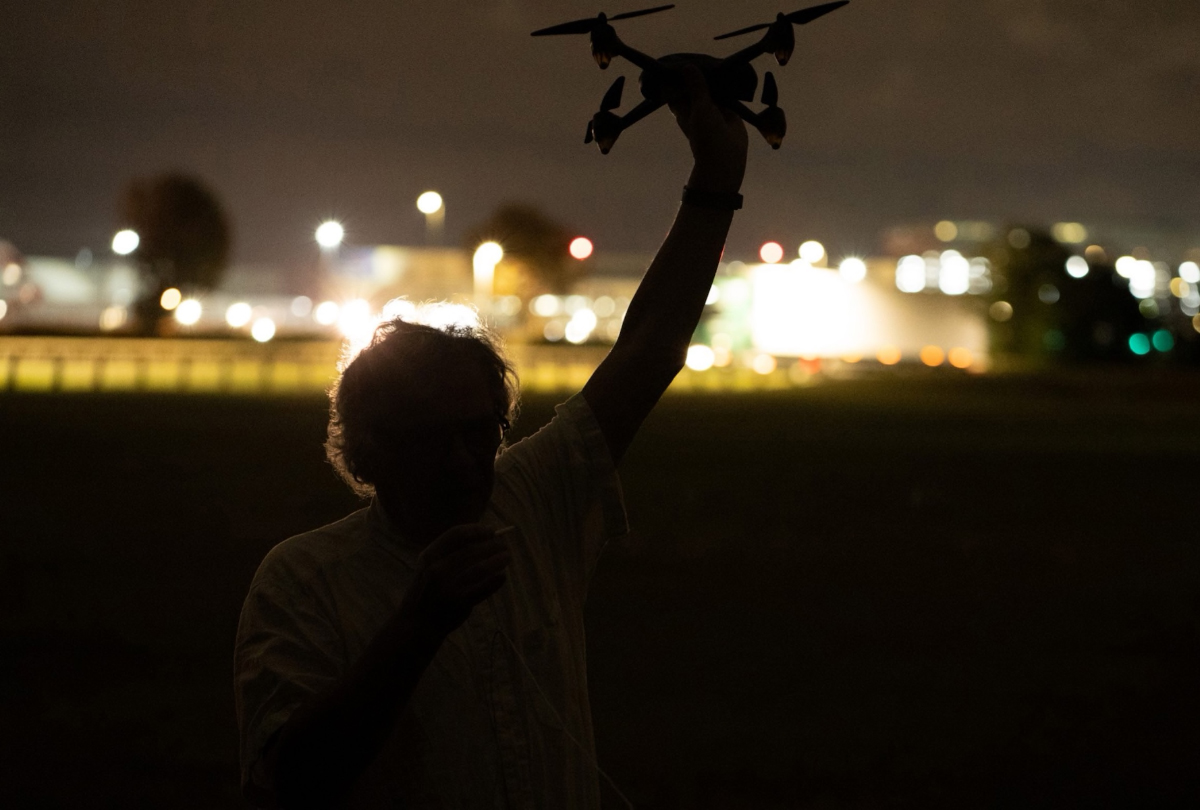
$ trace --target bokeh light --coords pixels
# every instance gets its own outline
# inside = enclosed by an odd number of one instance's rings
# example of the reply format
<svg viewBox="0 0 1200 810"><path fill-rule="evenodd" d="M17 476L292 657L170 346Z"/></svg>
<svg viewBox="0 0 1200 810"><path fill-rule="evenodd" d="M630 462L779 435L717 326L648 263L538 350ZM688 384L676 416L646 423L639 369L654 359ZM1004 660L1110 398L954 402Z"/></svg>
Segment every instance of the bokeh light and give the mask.
<svg viewBox="0 0 1200 810"><path fill-rule="evenodd" d="M821 242L814 240L808 240L801 244L799 248L799 257L810 264L816 265L822 261L826 255L826 250Z"/></svg>
<svg viewBox="0 0 1200 810"><path fill-rule="evenodd" d="M992 319L998 322L1008 322L1013 316L1014 311L1012 305L1006 301L998 301L989 306L989 314Z"/></svg>
<svg viewBox="0 0 1200 810"><path fill-rule="evenodd" d="M136 232L130 229L124 229L117 232L112 239L111 247L114 253L124 256L133 253L138 247L140 243L140 237Z"/></svg>
<svg viewBox="0 0 1200 810"><path fill-rule="evenodd" d="M1128 344L1131 351L1135 354L1140 356L1149 354L1151 347L1151 342L1149 337L1143 333L1135 333L1128 338Z"/></svg>
<svg viewBox="0 0 1200 810"><path fill-rule="evenodd" d="M330 326L337 322L339 316L340 308L336 302L327 300L320 303L314 310L314 320L319 324L326 326Z"/></svg>
<svg viewBox="0 0 1200 810"><path fill-rule="evenodd" d="M1078 279L1086 277L1090 268L1087 260L1081 256L1072 256L1067 259L1065 267L1068 274L1072 277Z"/></svg>
<svg viewBox="0 0 1200 810"><path fill-rule="evenodd" d="M933 345L929 345L922 348L919 355L922 362L926 365L932 367L940 366L945 360L945 353L940 347Z"/></svg>
<svg viewBox="0 0 1200 810"><path fill-rule="evenodd" d="M1052 233L1055 239L1061 243L1074 244L1080 244L1086 241L1088 237L1088 232L1085 226L1077 222L1062 222L1054 225L1052 229Z"/></svg>
<svg viewBox="0 0 1200 810"><path fill-rule="evenodd" d="M939 288L945 295L960 295L966 293L970 287L970 262L957 251L949 250L942 253L940 259L939 282Z"/></svg>
<svg viewBox="0 0 1200 810"><path fill-rule="evenodd" d="M181 324L185 326L191 326L196 324L200 320L203 310L201 302L195 299L186 299L179 302L178 306L174 308L174 318Z"/></svg>
<svg viewBox="0 0 1200 810"><path fill-rule="evenodd" d="M124 306L112 305L104 309L101 313L99 321L99 326L102 331L111 331L120 328L127 322L128 316L127 310Z"/></svg>
<svg viewBox="0 0 1200 810"><path fill-rule="evenodd" d="M14 286L20 281L22 274L22 269L20 265L15 262L10 262L4 268L0 276L0 280L6 286Z"/></svg>
<svg viewBox="0 0 1200 810"><path fill-rule="evenodd" d="M342 243L345 233L343 226L338 222L333 220L329 220L322 223L315 231L315 239L322 248L329 249L336 248Z"/></svg>
<svg viewBox="0 0 1200 810"><path fill-rule="evenodd" d="M705 302L706 306L710 306L715 304L720 300L721 294L719 287L714 283L710 288L710 290ZM599 313L599 308L597 305L597 309ZM596 304L600 304L598 300Z"/></svg>
<svg viewBox="0 0 1200 810"><path fill-rule="evenodd" d="M572 240L569 246L570 255L577 260L584 260L592 255L594 248L593 243L585 237L581 236Z"/></svg>
<svg viewBox="0 0 1200 810"><path fill-rule="evenodd" d="M227 308L225 318L226 322L230 327L237 328L241 328L250 322L252 315L252 308L250 304L245 302L237 302L232 304Z"/></svg>
<svg viewBox="0 0 1200 810"><path fill-rule="evenodd" d="M1179 277L1190 284L1200 284L1200 265L1192 261L1183 262L1179 267Z"/></svg>
<svg viewBox="0 0 1200 810"><path fill-rule="evenodd" d="M437 191L427 191L418 196L416 204L418 209L422 214L429 215L437 213L443 207L443 198Z"/></svg>
<svg viewBox="0 0 1200 810"><path fill-rule="evenodd" d="M883 365L890 366L900 363L902 356L902 352L898 347L892 346L886 346L879 349L876 356L878 361Z"/></svg>
<svg viewBox="0 0 1200 810"><path fill-rule="evenodd" d="M160 305L164 310L171 311L176 309L180 304L182 300L182 294L179 289L171 287L164 290L160 297Z"/></svg>
<svg viewBox="0 0 1200 810"><path fill-rule="evenodd" d="M311 314L313 307L313 302L308 296L300 295L293 299L290 306L290 310L293 315L299 318L306 318Z"/></svg>
<svg viewBox="0 0 1200 810"><path fill-rule="evenodd" d="M958 237L959 231L958 226L953 222L948 220L944 220L937 223L934 230L936 237L943 242L952 242Z"/></svg>
<svg viewBox="0 0 1200 810"><path fill-rule="evenodd" d="M775 371L777 367L777 361L775 357L769 354L761 353L754 357L751 366L754 371L761 375L768 375Z"/></svg>
<svg viewBox="0 0 1200 810"><path fill-rule="evenodd" d="M950 364L956 368L963 369L967 369L971 367L974 361L973 355L968 349L961 347L955 347L949 352L948 357Z"/></svg>
<svg viewBox="0 0 1200 810"><path fill-rule="evenodd" d="M844 259L839 265L839 274L841 278L850 283L858 283L864 280L867 274L867 267L865 263L862 259L855 257L849 257Z"/></svg>
<svg viewBox="0 0 1200 810"><path fill-rule="evenodd" d="M251 328L251 335L255 341L262 343L267 342L273 338L276 332L276 326L273 320L268 317L262 317L255 320Z"/></svg>
<svg viewBox="0 0 1200 810"><path fill-rule="evenodd" d="M921 292L926 287L926 266L925 261L921 256L910 255L902 258L897 265L895 279L897 288L902 292L911 293Z"/></svg>
<svg viewBox="0 0 1200 810"><path fill-rule="evenodd" d="M694 344L687 350L686 363L687 367L695 371L706 371L714 366L716 359L716 355L712 348L701 344Z"/></svg>
<svg viewBox="0 0 1200 810"><path fill-rule="evenodd" d="M760 257L763 262L770 264L774 264L778 263L783 259L784 251L781 245L776 242L766 242L760 249Z"/></svg>
<svg viewBox="0 0 1200 810"><path fill-rule="evenodd" d="M1171 351L1174 347L1175 343L1173 335L1168 330L1162 329L1156 331L1152 338L1152 343L1155 349L1161 352L1166 352Z"/></svg>

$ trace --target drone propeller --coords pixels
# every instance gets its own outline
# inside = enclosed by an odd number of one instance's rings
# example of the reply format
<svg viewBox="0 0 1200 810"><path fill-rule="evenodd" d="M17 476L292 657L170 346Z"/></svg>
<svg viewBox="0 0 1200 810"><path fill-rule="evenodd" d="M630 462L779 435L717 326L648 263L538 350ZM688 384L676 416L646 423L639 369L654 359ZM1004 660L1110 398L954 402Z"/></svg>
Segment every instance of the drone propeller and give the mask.
<svg viewBox="0 0 1200 810"><path fill-rule="evenodd" d="M620 106L625 80L625 76L619 76L610 87L602 99L599 112L596 117L589 121L584 141L585 144L591 143L595 136L595 123L597 118L602 118L604 113L609 113Z"/></svg>
<svg viewBox="0 0 1200 810"><path fill-rule="evenodd" d="M609 22L642 16L667 10L674 8L674 4L670 4L624 13L610 17L602 12L595 17L578 20L549 27L532 32L532 36L566 35L573 34L587 34Z"/></svg>
<svg viewBox="0 0 1200 810"><path fill-rule="evenodd" d="M833 2L808 8L780 16L784 20L795 25L803 25L840 8L848 4L850 0L840 0ZM751 26L731 32L717 36L714 40L721 40L769 28L774 23L770 22Z"/></svg>

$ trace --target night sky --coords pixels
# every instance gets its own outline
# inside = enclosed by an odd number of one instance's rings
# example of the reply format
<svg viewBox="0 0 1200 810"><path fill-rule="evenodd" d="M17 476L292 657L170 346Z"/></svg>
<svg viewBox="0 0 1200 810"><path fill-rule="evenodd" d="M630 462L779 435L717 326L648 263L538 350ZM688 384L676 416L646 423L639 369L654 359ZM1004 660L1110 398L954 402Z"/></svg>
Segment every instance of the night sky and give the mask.
<svg viewBox="0 0 1200 810"><path fill-rule="evenodd" d="M654 250L668 225L689 165L686 145L665 110L624 134L609 157L581 143L585 124L618 71L635 80L638 71L622 61L603 75L590 59L586 37L530 38L529 31L601 10L581 0L408 3L397 0L197 0L186 3L125 0L5 0L0 28L0 234L31 255L105 248L116 223L116 198L127 179L167 169L194 171L220 193L238 229L235 261L297 263L313 252L312 229L326 215L344 219L350 243L420 243L424 221L413 205L418 192L434 187L448 199L447 241L454 243L501 200L532 200L609 250ZM731 235L731 250L748 252L763 239L821 238L836 253L874 249L881 228L905 222L954 218L1158 225L1200 231L1200 3L1186 0L854 0L850 6L797 31L797 54L785 69L762 57L755 68L775 70L791 130L776 154L753 132L745 204ZM617 24L627 42L654 55L683 50L730 53L750 38L714 44L711 36L795 9L764 1L683 0L672 12ZM603 7L612 14L641 6L634 1ZM637 100L631 83L622 112Z"/></svg>

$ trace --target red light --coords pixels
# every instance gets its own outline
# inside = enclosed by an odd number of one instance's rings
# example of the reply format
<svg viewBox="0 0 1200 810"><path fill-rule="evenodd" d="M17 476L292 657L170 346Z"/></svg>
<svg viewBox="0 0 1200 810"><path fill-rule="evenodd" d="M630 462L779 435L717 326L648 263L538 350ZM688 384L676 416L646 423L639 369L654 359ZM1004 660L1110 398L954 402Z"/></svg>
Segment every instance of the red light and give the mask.
<svg viewBox="0 0 1200 810"><path fill-rule="evenodd" d="M593 253L593 245L591 241L585 237L576 237L570 244L569 251L572 257L579 260L587 259Z"/></svg>
<svg viewBox="0 0 1200 810"><path fill-rule="evenodd" d="M784 251L781 245L776 242L767 242L760 248L760 257L764 263L773 264L780 262L784 255Z"/></svg>

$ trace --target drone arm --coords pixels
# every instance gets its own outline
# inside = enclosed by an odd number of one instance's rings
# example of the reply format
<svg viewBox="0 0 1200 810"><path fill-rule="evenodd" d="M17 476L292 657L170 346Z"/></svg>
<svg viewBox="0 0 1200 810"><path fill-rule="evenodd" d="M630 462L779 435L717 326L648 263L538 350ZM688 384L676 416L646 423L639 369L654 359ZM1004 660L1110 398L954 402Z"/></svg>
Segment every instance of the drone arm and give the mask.
<svg viewBox="0 0 1200 810"><path fill-rule="evenodd" d="M761 126L761 120L759 115L750 109L740 101L734 100L726 103L726 106L737 114L745 121L753 126L758 130Z"/></svg>
<svg viewBox="0 0 1200 810"><path fill-rule="evenodd" d="M617 44L616 55L623 57L635 65L645 70L652 70L659 67L658 60L629 46L618 39Z"/></svg>
<svg viewBox="0 0 1200 810"><path fill-rule="evenodd" d="M622 131L629 128L647 116L653 113L663 106L665 102L659 101L643 100L628 113L620 119Z"/></svg>

